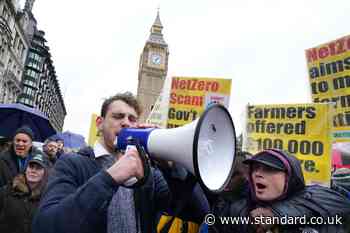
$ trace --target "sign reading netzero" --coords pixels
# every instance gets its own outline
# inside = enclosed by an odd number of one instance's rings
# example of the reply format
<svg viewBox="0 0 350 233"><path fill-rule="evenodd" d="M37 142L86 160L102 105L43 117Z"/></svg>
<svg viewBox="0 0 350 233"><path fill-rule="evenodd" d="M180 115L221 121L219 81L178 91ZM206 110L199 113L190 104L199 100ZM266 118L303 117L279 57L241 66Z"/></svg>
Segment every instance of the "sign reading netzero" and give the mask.
<svg viewBox="0 0 350 233"><path fill-rule="evenodd" d="M306 55L309 77L312 100L316 103L321 103L330 102L334 103L335 111L333 118L334 133L333 135L336 142L345 141L350 141L349 133L350 135L350 36L346 36L339 39L306 50Z"/></svg>

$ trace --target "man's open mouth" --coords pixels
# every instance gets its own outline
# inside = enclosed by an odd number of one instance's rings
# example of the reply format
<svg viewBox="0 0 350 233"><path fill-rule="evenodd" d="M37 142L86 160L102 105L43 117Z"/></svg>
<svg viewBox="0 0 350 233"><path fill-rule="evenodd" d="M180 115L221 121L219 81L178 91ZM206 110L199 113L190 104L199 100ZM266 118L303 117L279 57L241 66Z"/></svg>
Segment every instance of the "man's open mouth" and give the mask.
<svg viewBox="0 0 350 233"><path fill-rule="evenodd" d="M266 185L265 185L261 183L256 183L255 185L258 190L261 190L266 188Z"/></svg>

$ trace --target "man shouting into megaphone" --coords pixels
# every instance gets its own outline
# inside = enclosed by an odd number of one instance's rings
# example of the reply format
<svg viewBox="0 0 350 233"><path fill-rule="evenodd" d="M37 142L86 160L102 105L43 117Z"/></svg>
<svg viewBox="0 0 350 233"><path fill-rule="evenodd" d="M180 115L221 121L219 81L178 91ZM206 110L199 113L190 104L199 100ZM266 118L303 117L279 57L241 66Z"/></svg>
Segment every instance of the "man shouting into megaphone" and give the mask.
<svg viewBox="0 0 350 233"><path fill-rule="evenodd" d="M56 163L48 184L47 190L33 224L33 232L40 233L76 233L80 232L103 233L107 232L120 233L147 233L156 232L155 215L162 210L167 210L170 205L171 193L163 176L159 170L149 166L139 147L133 147L124 153L115 149L115 139L122 128L143 127L148 125L138 124L138 118L141 113L140 107L135 97L131 93L127 92L110 97L104 101L101 110L101 114L95 121L101 137L93 148L86 148L77 154L65 156ZM125 183L132 178L135 178L143 183L134 189L125 187Z"/></svg>

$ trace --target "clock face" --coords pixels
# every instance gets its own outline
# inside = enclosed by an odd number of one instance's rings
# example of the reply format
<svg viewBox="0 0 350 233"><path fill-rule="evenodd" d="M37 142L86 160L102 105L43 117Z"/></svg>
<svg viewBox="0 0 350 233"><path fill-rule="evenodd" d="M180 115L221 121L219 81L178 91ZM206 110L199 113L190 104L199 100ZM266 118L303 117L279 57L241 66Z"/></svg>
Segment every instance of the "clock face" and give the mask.
<svg viewBox="0 0 350 233"><path fill-rule="evenodd" d="M151 62L156 65L157 65L161 64L162 60L162 56L159 54L152 54L151 57Z"/></svg>

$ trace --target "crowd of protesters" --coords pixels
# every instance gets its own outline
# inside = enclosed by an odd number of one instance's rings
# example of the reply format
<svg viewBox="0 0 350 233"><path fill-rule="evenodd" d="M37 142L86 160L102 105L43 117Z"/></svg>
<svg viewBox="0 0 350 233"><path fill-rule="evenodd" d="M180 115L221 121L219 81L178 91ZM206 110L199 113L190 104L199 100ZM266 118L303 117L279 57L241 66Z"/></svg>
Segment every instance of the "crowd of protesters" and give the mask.
<svg viewBox="0 0 350 233"><path fill-rule="evenodd" d="M117 94L105 100L101 108L101 113L96 122L100 137L94 147L84 147L77 152L64 150L63 138L51 137L45 140L41 150L33 146L34 132L27 126L20 127L14 134L11 142L4 147L0 153L0 232L15 233L68 233L72 232L111 233L167 233L228 232L285 233L350 232L350 169L340 168L333 172L330 188L317 185L306 185L304 179L300 164L296 157L280 150L271 149L262 151L254 155L242 152L237 153L231 179L225 190L218 194L212 194L200 186L195 177L179 165L169 161L153 160L149 161L143 150L134 147L126 152L115 149L115 136L125 127L147 128L153 126L137 122L141 112L138 101L130 92ZM280 218L285 217L319 217L325 220L334 217L341 217L341 225L330 222L315 224L296 222L288 225L274 222L254 222L258 218ZM220 219L227 217L250 217L250 222L237 222L233 224L224 224ZM131 189L125 182L134 177L139 181ZM209 213L218 220L213 224L205 221Z"/></svg>
<svg viewBox="0 0 350 233"><path fill-rule="evenodd" d="M22 126L15 131L11 142L6 142L0 153L0 232L17 233L25 233L32 232L32 221L34 216L37 211L43 192L46 186L50 170L56 161L58 149L56 139L48 138L45 142L43 148L38 148L33 145L34 134L31 128L27 126Z"/></svg>

